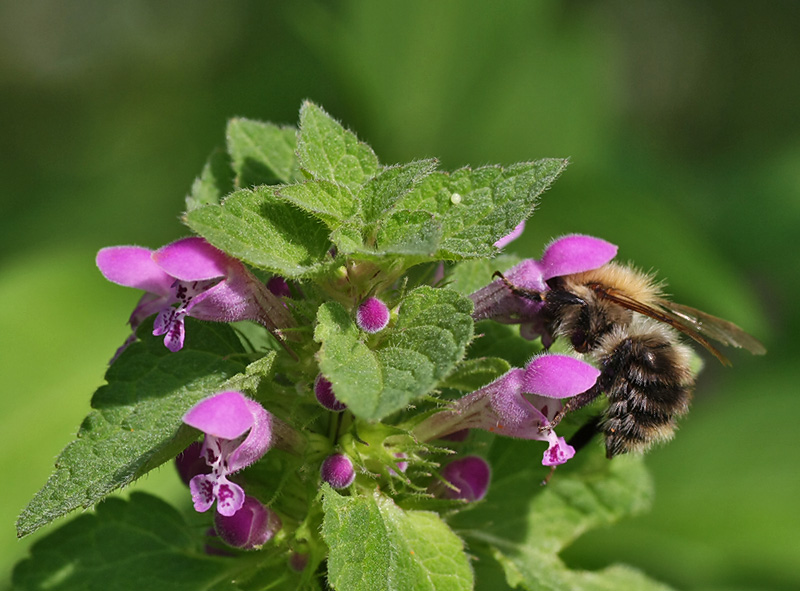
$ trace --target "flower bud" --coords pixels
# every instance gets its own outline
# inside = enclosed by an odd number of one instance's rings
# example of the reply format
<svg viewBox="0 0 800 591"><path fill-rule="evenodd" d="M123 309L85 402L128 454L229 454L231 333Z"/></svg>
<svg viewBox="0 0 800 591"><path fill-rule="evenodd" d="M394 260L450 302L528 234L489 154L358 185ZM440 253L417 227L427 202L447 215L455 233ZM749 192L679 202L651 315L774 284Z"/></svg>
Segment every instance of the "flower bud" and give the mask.
<svg viewBox="0 0 800 591"><path fill-rule="evenodd" d="M365 299L358 308L356 315L356 322L359 328L365 332L370 333L376 333L384 329L388 324L390 317L389 309L380 299L373 297Z"/></svg>
<svg viewBox="0 0 800 591"><path fill-rule="evenodd" d="M347 408L346 404L339 401L336 397L332 389L332 385L330 381L320 374L315 380L314 385L314 391L316 398L320 405L329 410L335 412L341 412Z"/></svg>
<svg viewBox="0 0 800 591"><path fill-rule="evenodd" d="M355 473L352 461L346 455L339 453L328 456L323 462L320 471L322 480L335 489L345 488L351 485L355 479Z"/></svg>
<svg viewBox="0 0 800 591"><path fill-rule="evenodd" d="M281 520L275 512L263 505L254 497L246 496L242 507L231 516L225 516L217 512L214 520L215 528L220 538L230 546L247 550L259 548L273 537L282 526Z"/></svg>
<svg viewBox="0 0 800 591"><path fill-rule="evenodd" d="M445 498L454 499L462 499L468 501L478 501L484 497L488 489L491 473L488 463L483 459L477 456L467 456L449 463L441 472L442 477L456 488L444 487L442 493Z"/></svg>

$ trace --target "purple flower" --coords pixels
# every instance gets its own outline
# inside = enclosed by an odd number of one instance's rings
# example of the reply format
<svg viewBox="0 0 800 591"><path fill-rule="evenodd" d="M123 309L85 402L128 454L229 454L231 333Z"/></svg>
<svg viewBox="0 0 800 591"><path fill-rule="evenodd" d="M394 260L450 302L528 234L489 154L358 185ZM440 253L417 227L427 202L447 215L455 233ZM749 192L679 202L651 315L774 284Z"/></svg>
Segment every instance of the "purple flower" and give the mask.
<svg viewBox="0 0 800 591"><path fill-rule="evenodd" d="M189 483L195 509L199 512L206 512L217 500L217 512L225 516L231 516L241 508L245 498L244 491L239 485L228 480L227 476L245 467L263 456L273 443L273 417L258 403L235 391L227 391L200 401L184 415L183 422L205 433L201 454L211 469L210 474L196 474Z"/></svg>
<svg viewBox="0 0 800 591"><path fill-rule="evenodd" d="M144 319L153 314L157 314L153 332L155 336L165 335L164 342L166 347L173 352L183 348L185 334L184 317L189 316L206 321L229 322L243 320L253 320L272 330L294 325L292 317L280 300L239 261L217 249L201 237L188 237L169 244L156 251L136 246L120 246L101 249L95 260L101 272L108 280L121 285L142 289L145 293L132 313L129 321L134 331ZM135 337L131 336L117 353L117 356Z"/></svg>
<svg viewBox="0 0 800 591"><path fill-rule="evenodd" d="M181 452L175 459L175 465L181 479L187 486L194 476L201 474L210 474L211 468L206 461L202 448L202 443L198 441L194 441Z"/></svg>
<svg viewBox="0 0 800 591"><path fill-rule="evenodd" d="M320 472L322 480L335 489L345 488L351 485L355 479L355 472L352 461L345 455L340 453L329 455L322 463Z"/></svg>
<svg viewBox="0 0 800 591"><path fill-rule="evenodd" d="M370 333L376 333L384 329L388 324L390 317L390 313L386 304L379 299L374 297L369 297L360 304L356 313L356 322L359 328L365 332Z"/></svg>
<svg viewBox="0 0 800 591"><path fill-rule="evenodd" d="M441 475L451 486L442 485L434 487L437 494L450 499L461 499L472 502L483 499L488 489L491 476L490 466L483 458L476 456L467 456L450 462L442 471Z"/></svg>
<svg viewBox="0 0 800 591"><path fill-rule="evenodd" d="M507 235L501 238L493 244L496 248L501 249L511 242L515 240L521 236L524 230L525 226L525 221L523 220Z"/></svg>
<svg viewBox="0 0 800 591"><path fill-rule="evenodd" d="M343 412L348 406L337 399L333 391L331 382L320 373L315 380L314 385L314 390L315 396L320 405L329 410L335 412Z"/></svg>
<svg viewBox="0 0 800 591"><path fill-rule="evenodd" d="M536 357L523 369L515 368L484 387L454 402L450 409L437 413L426 419L414 429L414 434L422 441L436 439L463 429L481 429L505 436L524 439L548 441L549 446L542 461L545 466L563 463L574 455L574 450L551 429L550 422L562 407L561 399L571 397L586 391L594 385L600 373L596 368L578 359L565 355L548 354Z"/></svg>
<svg viewBox="0 0 800 591"><path fill-rule="evenodd" d="M220 538L229 545L238 548L247 550L258 549L275 535L282 526L282 522L276 513L262 504L256 499L250 496L246 496L240 509L230 516L217 513L214 518L215 529Z"/></svg>
<svg viewBox="0 0 800 591"><path fill-rule="evenodd" d="M562 237L553 241L546 247L540 260L526 259L504 273L505 278L516 287L536 292L543 292L548 290L547 280L557 277L592 270L600 267L613 259L617 252L616 246L598 238L576 234ZM498 279L470 295L475 305L473 316L475 320L491 319L508 324L522 324L521 334L527 338L532 338L545 332L539 314L544 303L527 299L513 294L502 280Z"/></svg>

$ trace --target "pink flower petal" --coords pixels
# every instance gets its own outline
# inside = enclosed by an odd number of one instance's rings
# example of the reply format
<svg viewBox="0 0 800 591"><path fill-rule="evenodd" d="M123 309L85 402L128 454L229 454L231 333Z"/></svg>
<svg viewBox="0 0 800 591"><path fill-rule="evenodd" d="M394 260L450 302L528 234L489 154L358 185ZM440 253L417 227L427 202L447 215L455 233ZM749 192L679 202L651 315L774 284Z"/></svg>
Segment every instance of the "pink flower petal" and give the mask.
<svg viewBox="0 0 800 591"><path fill-rule="evenodd" d="M578 359L566 355L549 354L536 357L526 366L523 387L524 392L552 398L566 398L584 392L593 386L601 373L596 368Z"/></svg>
<svg viewBox="0 0 800 591"><path fill-rule="evenodd" d="M248 401L240 392L232 391L227 391L202 400L186 413L183 418L183 422L208 434L220 438L232 440L238 438L254 425L255 420Z"/></svg>
<svg viewBox="0 0 800 591"><path fill-rule="evenodd" d="M600 239L589 236L575 234L560 238L551 243L545 250L540 261L544 279L582 272L598 268L610 261L616 256L617 246Z"/></svg>
<svg viewBox="0 0 800 591"><path fill-rule="evenodd" d="M157 295L166 295L170 293L174 278L165 272L154 263L151 257L152 251L144 247L132 246L116 246L101 249L96 256L96 263L99 269L106 279L120 285L144 290Z"/></svg>
<svg viewBox="0 0 800 591"><path fill-rule="evenodd" d="M168 274L183 281L193 281L204 280L226 276L233 259L207 242L204 238L196 237L190 237L176 241L161 248L152 254L153 261Z"/></svg>
<svg viewBox="0 0 800 591"><path fill-rule="evenodd" d="M525 221L523 220L507 235L501 238L493 244L496 248L501 249L514 240L520 237L524 231L525 225Z"/></svg>

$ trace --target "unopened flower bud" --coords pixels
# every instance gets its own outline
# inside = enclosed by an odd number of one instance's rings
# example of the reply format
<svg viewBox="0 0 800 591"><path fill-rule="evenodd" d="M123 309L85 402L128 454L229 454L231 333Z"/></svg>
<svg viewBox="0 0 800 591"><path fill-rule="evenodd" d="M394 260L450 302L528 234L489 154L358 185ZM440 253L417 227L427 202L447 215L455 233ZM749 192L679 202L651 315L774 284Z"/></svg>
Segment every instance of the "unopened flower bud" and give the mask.
<svg viewBox="0 0 800 591"><path fill-rule="evenodd" d="M225 516L217 512L214 520L215 528L220 538L230 546L247 550L259 548L273 537L282 525L281 520L275 512L263 505L254 497L246 496L242 507L231 516Z"/></svg>
<svg viewBox="0 0 800 591"><path fill-rule="evenodd" d="M347 408L346 404L343 403L337 399L333 391L331 382L320 374L315 380L314 385L314 391L316 398L320 405L329 410L335 412L341 412Z"/></svg>
<svg viewBox="0 0 800 591"><path fill-rule="evenodd" d="M442 488L442 496L452 499L462 499L468 501L477 501L482 499L488 490L491 474L489 465L484 459L477 456L467 456L449 463L442 471L442 477L455 488L447 487Z"/></svg>
<svg viewBox="0 0 800 591"><path fill-rule="evenodd" d="M368 333L376 333L384 329L388 324L390 317L389 309L380 299L373 297L365 299L358 308L356 315L356 322L359 328Z"/></svg>
<svg viewBox="0 0 800 591"><path fill-rule="evenodd" d="M329 456L324 460L321 466L321 479L335 489L345 488L351 485L355 479L355 472L352 461L345 455L340 453L336 453Z"/></svg>

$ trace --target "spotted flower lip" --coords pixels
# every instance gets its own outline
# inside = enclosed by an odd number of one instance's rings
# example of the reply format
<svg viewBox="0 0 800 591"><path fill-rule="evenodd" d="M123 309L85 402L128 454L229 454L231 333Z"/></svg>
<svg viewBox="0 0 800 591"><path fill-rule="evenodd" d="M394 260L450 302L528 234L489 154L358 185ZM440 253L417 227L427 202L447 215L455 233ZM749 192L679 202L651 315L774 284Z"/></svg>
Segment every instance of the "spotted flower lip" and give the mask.
<svg viewBox="0 0 800 591"><path fill-rule="evenodd" d="M189 316L205 321L228 322L250 320L258 322L274 332L294 324L291 314L281 301L239 261L217 249L201 237L188 237L169 244L155 251L140 246L118 246L101 249L96 258L97 267L108 280L121 285L144 290L144 294L128 320L134 331L144 319L156 313L153 335L164 335L165 347L174 352L183 348L185 337L184 317ZM131 336L117 353L116 357L135 337Z"/></svg>
<svg viewBox="0 0 800 591"><path fill-rule="evenodd" d="M548 287L546 282L553 278L596 269L612 260L617 254L617 246L598 238L577 234L572 234L554 240L545 249L540 260L525 259L503 274L511 284L523 289L539 292L546 291ZM475 320L490 319L509 324L530 324L527 330L529 334L541 334L537 322L542 303L530 300L514 295L502 280L498 279L473 293L470 297L476 305L473 314Z"/></svg>
<svg viewBox="0 0 800 591"><path fill-rule="evenodd" d="M430 416L414 429L415 436L423 441L435 439L463 429L479 429L514 438L547 441L549 446L543 459L543 465L553 465L565 463L575 452L563 439L558 437L549 425L562 406L561 399L571 397L586 391L594 385L601 371L574 357L557 354L546 354L534 357L525 368L515 368L484 387L454 402L449 409Z"/></svg>
<svg viewBox="0 0 800 591"><path fill-rule="evenodd" d="M189 483L195 509L199 512L205 512L217 501L217 512L225 516L231 516L242 507L245 497L243 489L236 483L229 481L227 477L252 463L264 455L273 446L273 417L258 403L235 391L226 391L200 401L184 415L183 422L205 433L201 454L211 469L210 474L196 474Z"/></svg>

